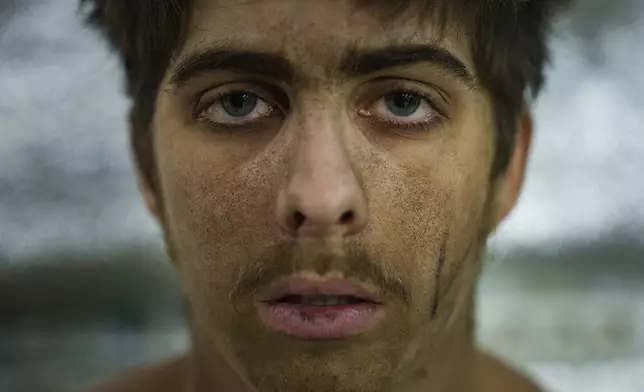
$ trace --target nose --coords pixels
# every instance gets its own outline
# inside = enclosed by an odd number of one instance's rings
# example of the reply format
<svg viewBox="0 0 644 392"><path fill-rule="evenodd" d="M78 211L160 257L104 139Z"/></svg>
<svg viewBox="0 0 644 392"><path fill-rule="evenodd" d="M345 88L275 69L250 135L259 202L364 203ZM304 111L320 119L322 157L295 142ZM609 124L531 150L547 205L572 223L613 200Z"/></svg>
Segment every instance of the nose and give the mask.
<svg viewBox="0 0 644 392"><path fill-rule="evenodd" d="M291 235L298 237L327 236L336 235L347 236L355 234L362 230L367 218L367 201L358 176L353 167L346 148L340 140L340 136L330 130L317 128L312 134L301 138L294 147L296 151L290 163L290 172L286 182L280 190L277 201L277 217L281 227Z"/></svg>

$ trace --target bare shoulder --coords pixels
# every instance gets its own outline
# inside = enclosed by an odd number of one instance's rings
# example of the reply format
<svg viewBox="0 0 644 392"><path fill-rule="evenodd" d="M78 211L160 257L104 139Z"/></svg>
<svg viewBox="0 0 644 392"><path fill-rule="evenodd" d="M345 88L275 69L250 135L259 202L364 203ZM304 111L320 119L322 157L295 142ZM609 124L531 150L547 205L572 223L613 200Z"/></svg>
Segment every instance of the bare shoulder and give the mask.
<svg viewBox="0 0 644 392"><path fill-rule="evenodd" d="M183 386L184 374L185 358L181 357L131 371L117 379L101 384L89 392L180 392Z"/></svg>
<svg viewBox="0 0 644 392"><path fill-rule="evenodd" d="M481 381L480 385L482 386L480 392L544 392L529 378L507 364L489 354L479 351L479 365Z"/></svg>

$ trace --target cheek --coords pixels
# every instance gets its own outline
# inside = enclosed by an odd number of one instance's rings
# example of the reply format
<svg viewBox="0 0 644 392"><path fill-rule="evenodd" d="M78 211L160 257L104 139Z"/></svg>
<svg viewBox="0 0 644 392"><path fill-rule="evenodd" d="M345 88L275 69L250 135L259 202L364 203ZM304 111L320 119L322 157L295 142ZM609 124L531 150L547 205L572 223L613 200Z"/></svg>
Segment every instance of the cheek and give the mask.
<svg viewBox="0 0 644 392"><path fill-rule="evenodd" d="M219 158L226 156L225 152L213 149L200 153L197 146L183 148L175 144L174 149L165 151L158 161L159 172L163 174L161 179L166 217L166 236L171 245L184 290L196 307L213 308L212 298L227 298L240 267L245 261L256 260L264 249L274 246L274 228L272 224L275 188L279 178L272 174L279 172L275 166L279 163L263 158L250 166L231 165L229 160ZM225 306L225 301L216 301L223 304L214 306Z"/></svg>
<svg viewBox="0 0 644 392"><path fill-rule="evenodd" d="M384 159L373 166L378 168L372 172L373 179L365 181L370 201L370 219L363 237L364 247L369 253L369 257L379 262L389 275L401 277L410 289L415 308L428 311L431 307L442 279L451 279L468 257L468 252L479 246L477 240L482 224L486 202L488 185L483 165L472 162L473 156L454 154L434 161L427 159L425 164L394 165ZM420 314L426 316L427 311Z"/></svg>

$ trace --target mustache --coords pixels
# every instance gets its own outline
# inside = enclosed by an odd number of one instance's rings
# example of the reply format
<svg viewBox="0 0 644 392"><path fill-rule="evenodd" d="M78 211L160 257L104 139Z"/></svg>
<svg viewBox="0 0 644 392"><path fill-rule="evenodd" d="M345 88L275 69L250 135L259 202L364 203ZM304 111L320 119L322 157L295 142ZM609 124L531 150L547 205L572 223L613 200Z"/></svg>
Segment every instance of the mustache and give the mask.
<svg viewBox="0 0 644 392"><path fill-rule="evenodd" d="M255 258L253 262L239 267L228 299L233 303L238 299L253 297L257 290L268 286L277 279L289 276L302 271L313 271L322 276L332 272L341 272L346 279L352 279L365 283L371 283L379 289L380 295L393 294L407 305L411 305L411 296L408 284L404 276L396 272L390 267L386 269L368 257L366 252L355 245L331 246L324 244L281 243L264 249L261 257Z"/></svg>

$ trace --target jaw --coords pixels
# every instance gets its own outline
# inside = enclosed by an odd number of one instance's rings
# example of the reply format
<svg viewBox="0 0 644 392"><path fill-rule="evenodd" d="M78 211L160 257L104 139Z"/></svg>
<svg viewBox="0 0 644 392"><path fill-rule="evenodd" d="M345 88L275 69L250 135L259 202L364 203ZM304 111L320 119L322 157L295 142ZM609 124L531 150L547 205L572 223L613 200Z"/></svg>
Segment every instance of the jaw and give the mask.
<svg viewBox="0 0 644 392"><path fill-rule="evenodd" d="M471 360L474 356L471 300L454 317L442 312L434 322L430 321L412 328L386 323L382 328L356 338L327 341L305 341L264 330L260 333L256 328L235 328L227 333L213 334L211 329L204 331L210 336L195 339L195 351L203 354L198 356L201 373L200 377L208 380L213 387L226 384L236 387L228 390L255 392L300 391L319 392L332 390L336 392L383 392L425 390L429 387L445 386L445 391L468 391L463 386L450 384L453 380L464 381L469 379L466 375L472 372ZM404 320L404 315L396 315L393 319ZM446 328L451 317L450 329ZM214 371L216 378L210 378Z"/></svg>

